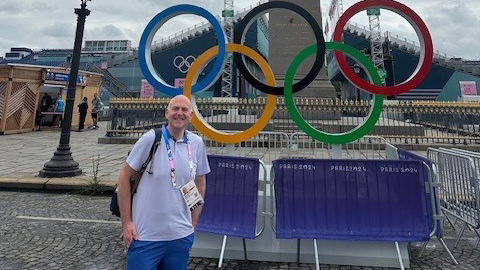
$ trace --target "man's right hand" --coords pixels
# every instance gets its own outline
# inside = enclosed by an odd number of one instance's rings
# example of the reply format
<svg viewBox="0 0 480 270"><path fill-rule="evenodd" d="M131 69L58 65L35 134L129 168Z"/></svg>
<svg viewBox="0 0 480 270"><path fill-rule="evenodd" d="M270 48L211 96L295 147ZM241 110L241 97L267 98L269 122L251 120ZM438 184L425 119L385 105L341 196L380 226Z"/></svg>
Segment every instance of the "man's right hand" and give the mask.
<svg viewBox="0 0 480 270"><path fill-rule="evenodd" d="M123 229L123 240L125 249L128 250L129 247L133 239L138 240L138 236L136 228L134 223L132 222L134 221L131 221L124 224Z"/></svg>

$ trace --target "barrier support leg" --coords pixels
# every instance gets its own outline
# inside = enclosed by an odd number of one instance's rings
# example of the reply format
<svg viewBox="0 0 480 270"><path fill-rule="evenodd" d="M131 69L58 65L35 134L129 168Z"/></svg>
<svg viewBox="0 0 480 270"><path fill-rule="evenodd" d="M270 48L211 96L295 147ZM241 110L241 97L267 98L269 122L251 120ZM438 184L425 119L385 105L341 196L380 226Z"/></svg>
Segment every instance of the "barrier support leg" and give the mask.
<svg viewBox="0 0 480 270"><path fill-rule="evenodd" d="M246 242L245 238L242 238L243 242L244 256L245 261L248 261L247 254Z"/></svg>
<svg viewBox="0 0 480 270"><path fill-rule="evenodd" d="M478 231L474 228L472 226L468 225L471 230L477 235L478 240L477 240L475 245L474 248L475 249L477 249L479 245L480 241L480 235Z"/></svg>
<svg viewBox="0 0 480 270"><path fill-rule="evenodd" d="M452 260L454 264L454 265L458 265L458 262L457 261L444 241L442 238L439 238L440 243L441 243L445 250L448 254L449 256Z"/></svg>
<svg viewBox="0 0 480 270"><path fill-rule="evenodd" d="M320 270L320 266L319 261L318 252L317 241L318 240L314 239L314 248L315 256L316 270Z"/></svg>
<svg viewBox="0 0 480 270"><path fill-rule="evenodd" d="M300 263L300 239L297 239L297 265L301 264Z"/></svg>
<svg viewBox="0 0 480 270"><path fill-rule="evenodd" d="M456 240L454 247L455 248L457 247L461 238L462 237L467 226L467 223L465 223L461 230L459 235Z"/></svg>
<svg viewBox="0 0 480 270"><path fill-rule="evenodd" d="M223 263L224 254L226 245L227 237L227 235L224 235L221 251L220 255L219 260L218 268L221 268Z"/></svg>
<svg viewBox="0 0 480 270"><path fill-rule="evenodd" d="M445 214L446 219L452 228L456 231L456 226L455 228L454 222L453 224L451 220L448 216L448 215Z"/></svg>
<svg viewBox="0 0 480 270"><path fill-rule="evenodd" d="M425 252L427 245L429 241L428 241L424 243L420 252L418 256L419 258L422 257L424 252Z"/></svg>
<svg viewBox="0 0 480 270"><path fill-rule="evenodd" d="M399 242L395 242L396 252L397 250L397 255L398 257L401 270L405 270L401 255L400 249L398 243Z"/></svg>

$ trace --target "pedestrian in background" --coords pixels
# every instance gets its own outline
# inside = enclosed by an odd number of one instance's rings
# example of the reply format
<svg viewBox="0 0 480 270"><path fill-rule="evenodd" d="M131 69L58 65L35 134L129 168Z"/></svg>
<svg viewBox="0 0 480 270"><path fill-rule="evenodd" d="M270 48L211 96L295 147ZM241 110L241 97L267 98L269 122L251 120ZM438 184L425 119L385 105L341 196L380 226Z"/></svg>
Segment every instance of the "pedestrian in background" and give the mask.
<svg viewBox="0 0 480 270"><path fill-rule="evenodd" d="M91 114L93 122L93 124L92 128L94 129L98 129L98 113L104 108L102 108L103 106L100 100L97 96L97 93L94 93L94 98L92 101L92 110Z"/></svg>
<svg viewBox="0 0 480 270"><path fill-rule="evenodd" d="M78 105L79 109L80 116L79 121L78 132L82 132L84 128L84 124L86 117L88 108L88 104L87 101L88 101L87 97L84 97L81 103Z"/></svg>
<svg viewBox="0 0 480 270"><path fill-rule="evenodd" d="M56 99L54 111L55 113L53 116L52 123L49 125L52 126L55 122L56 118L58 117L60 118L59 122L58 127L61 127L63 122L63 115L65 107L65 104L63 100L60 92L57 96L57 99Z"/></svg>
<svg viewBox="0 0 480 270"><path fill-rule="evenodd" d="M48 111L50 106L52 103L52 97L47 93L45 93L41 100L40 105L41 112L46 112Z"/></svg>

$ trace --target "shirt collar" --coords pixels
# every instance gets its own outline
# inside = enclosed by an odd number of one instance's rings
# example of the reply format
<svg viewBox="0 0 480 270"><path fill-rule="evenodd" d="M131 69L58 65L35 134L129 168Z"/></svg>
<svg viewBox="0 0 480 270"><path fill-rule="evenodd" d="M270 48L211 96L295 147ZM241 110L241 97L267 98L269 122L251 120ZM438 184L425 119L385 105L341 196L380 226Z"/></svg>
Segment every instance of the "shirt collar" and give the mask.
<svg viewBox="0 0 480 270"><path fill-rule="evenodd" d="M174 136L170 134L169 130L166 128L165 129L169 138L170 140L171 138L174 142L179 143L187 143L187 141L185 141L187 131L185 128L184 133L184 135L182 139L177 141L174 137ZM167 124L164 126L167 127L169 125Z"/></svg>

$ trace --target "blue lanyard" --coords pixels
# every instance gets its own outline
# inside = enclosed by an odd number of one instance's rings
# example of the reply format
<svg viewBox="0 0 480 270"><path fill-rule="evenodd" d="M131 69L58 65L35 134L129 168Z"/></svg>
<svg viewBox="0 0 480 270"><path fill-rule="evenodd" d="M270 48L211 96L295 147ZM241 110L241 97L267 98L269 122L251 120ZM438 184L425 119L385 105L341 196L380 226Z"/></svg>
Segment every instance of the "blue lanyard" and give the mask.
<svg viewBox="0 0 480 270"><path fill-rule="evenodd" d="M162 127L162 131L165 143L167 153L169 161L170 171L170 175L173 188L176 188L177 186L176 180L175 165L172 152L171 147L169 143L170 134L169 133L164 124ZM192 149L191 143L189 142L187 133L185 130L184 135L184 142L187 143L188 155L190 169L190 173L193 169L193 166Z"/></svg>

